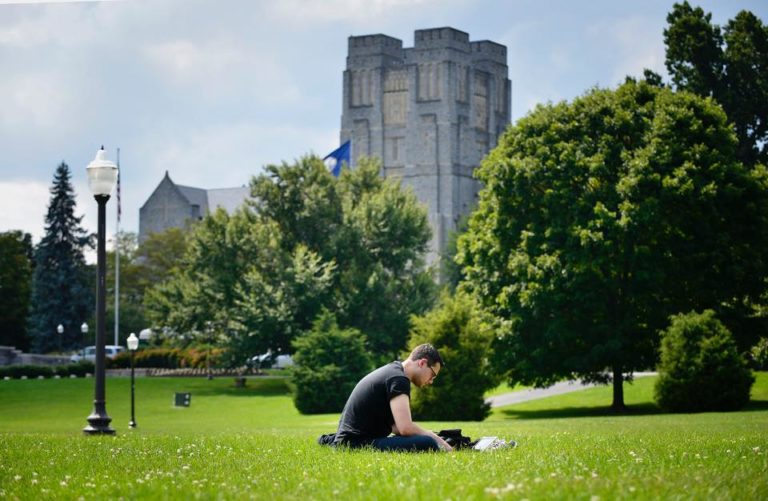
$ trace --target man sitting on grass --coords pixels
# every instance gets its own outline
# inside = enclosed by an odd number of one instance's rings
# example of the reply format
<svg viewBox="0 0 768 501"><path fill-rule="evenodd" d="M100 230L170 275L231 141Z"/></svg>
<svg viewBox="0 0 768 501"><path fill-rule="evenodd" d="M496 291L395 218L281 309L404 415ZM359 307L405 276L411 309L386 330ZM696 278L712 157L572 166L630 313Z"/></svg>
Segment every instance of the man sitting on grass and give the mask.
<svg viewBox="0 0 768 501"><path fill-rule="evenodd" d="M451 446L433 432L425 430L412 421L410 406L410 387L411 383L421 387L431 384L440 372L443 362L437 350L431 344L422 344L414 349L404 362L394 361L371 372L358 382L349 397L343 410L333 444L356 448L368 446L385 451L434 451L438 450L451 451Z"/></svg>

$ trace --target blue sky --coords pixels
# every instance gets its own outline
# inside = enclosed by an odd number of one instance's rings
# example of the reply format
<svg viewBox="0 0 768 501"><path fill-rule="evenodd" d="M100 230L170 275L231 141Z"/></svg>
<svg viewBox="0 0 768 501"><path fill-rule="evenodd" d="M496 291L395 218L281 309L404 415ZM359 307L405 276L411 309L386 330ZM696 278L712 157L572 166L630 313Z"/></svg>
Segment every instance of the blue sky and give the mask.
<svg viewBox="0 0 768 501"><path fill-rule="evenodd" d="M513 121L527 114L537 103L572 99L594 86L611 87L649 67L666 77L662 32L674 1L544 0L124 0L96 2L0 2L0 231L21 229L40 239L54 169L63 159L72 169L78 205L87 229L96 231L96 206L88 190L85 169L102 143L113 161L119 146L122 178L122 230L138 231L138 210L167 171L177 183L209 189L244 185L267 164L293 160L311 151L323 156L338 146L343 72L348 36L381 33L396 37L411 47L415 29L449 26L468 32L471 40L490 40L507 45ZM722 25L746 8L768 23L768 1L691 1L713 15L713 22ZM115 203L110 201L108 231L114 231Z"/></svg>

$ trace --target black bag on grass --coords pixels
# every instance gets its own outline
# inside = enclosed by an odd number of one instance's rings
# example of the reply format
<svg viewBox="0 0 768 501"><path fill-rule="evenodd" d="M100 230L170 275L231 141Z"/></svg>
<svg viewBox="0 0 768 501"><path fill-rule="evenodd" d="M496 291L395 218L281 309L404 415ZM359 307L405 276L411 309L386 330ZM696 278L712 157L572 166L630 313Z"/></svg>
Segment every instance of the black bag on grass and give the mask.
<svg viewBox="0 0 768 501"><path fill-rule="evenodd" d="M440 437L444 439L450 446L456 449L470 448L472 443L470 438L462 435L461 429L446 429L435 433Z"/></svg>

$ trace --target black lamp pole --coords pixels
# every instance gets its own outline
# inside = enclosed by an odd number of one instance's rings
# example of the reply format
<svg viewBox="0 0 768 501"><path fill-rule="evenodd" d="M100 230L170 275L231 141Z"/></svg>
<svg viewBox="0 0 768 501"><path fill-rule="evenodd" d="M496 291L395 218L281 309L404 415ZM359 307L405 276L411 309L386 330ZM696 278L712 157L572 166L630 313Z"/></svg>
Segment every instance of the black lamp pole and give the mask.
<svg viewBox="0 0 768 501"><path fill-rule="evenodd" d="M106 226L106 204L109 199L109 195L95 195L98 206L97 278L96 342L95 375L95 389L93 410L86 420L90 423L82 430L88 434L113 434L116 432L109 426L111 419L106 413L105 390L105 342L106 262L105 240Z"/></svg>
<svg viewBox="0 0 768 501"><path fill-rule="evenodd" d="M131 366L131 419L129 423L130 428L136 428L135 411L135 359L134 361L135 352L138 348L139 342L139 338L136 337L135 333L131 333L127 339L127 345L130 352Z"/></svg>
<svg viewBox="0 0 768 501"><path fill-rule="evenodd" d="M129 428L135 428L137 425L135 418L135 388L134 365L134 360L135 350L130 350L131 356L131 419L129 423Z"/></svg>

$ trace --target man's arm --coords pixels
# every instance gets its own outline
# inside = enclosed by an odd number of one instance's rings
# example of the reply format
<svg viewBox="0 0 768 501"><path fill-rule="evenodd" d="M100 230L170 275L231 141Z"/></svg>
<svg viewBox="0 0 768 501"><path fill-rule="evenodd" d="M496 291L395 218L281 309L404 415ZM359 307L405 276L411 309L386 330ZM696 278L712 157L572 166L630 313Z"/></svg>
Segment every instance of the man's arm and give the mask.
<svg viewBox="0 0 768 501"><path fill-rule="evenodd" d="M425 430L413 422L410 409L410 403L408 395L402 394L395 397L390 400L390 405L395 422L394 427L399 435L403 436L424 435L434 438L437 442L440 448L446 451L452 451L452 447L440 437L429 430Z"/></svg>

